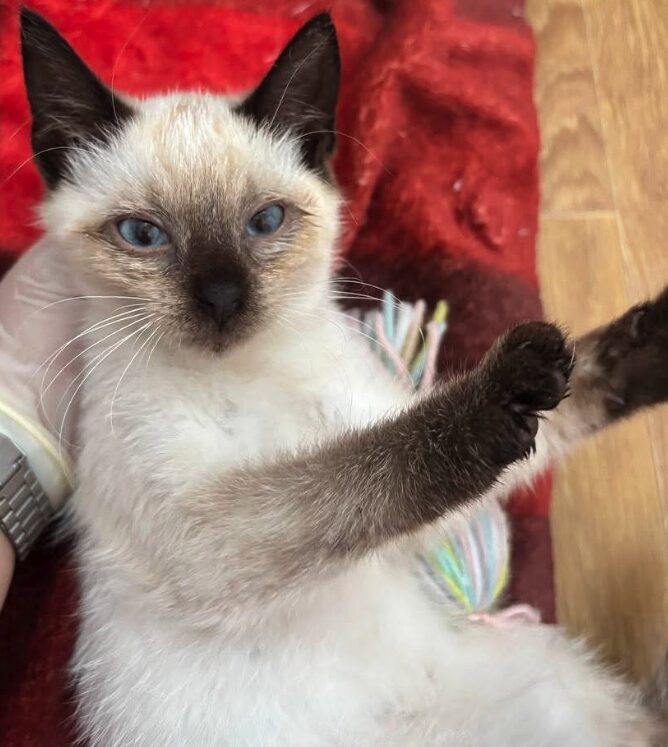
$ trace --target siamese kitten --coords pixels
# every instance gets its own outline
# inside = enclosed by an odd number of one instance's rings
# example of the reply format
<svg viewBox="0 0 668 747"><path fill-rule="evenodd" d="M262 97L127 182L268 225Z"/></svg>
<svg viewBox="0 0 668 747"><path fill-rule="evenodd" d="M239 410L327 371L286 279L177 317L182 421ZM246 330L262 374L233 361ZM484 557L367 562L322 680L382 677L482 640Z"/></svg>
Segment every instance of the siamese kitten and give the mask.
<svg viewBox="0 0 668 747"><path fill-rule="evenodd" d="M418 398L393 379L353 331L348 331L329 294L341 199L330 174L340 57L330 17L319 15L299 30L260 85L244 100L195 92L138 99L118 96L103 85L48 23L26 9L22 14L22 44L35 158L49 190L41 210L47 240L64 245L71 268L100 299L90 302L82 393L78 488L70 506L78 536L82 597L79 639L74 664L82 735L90 744L110 747L378 745L384 747L638 747L651 744L650 719L633 690L595 664L586 651L556 628L538 625L499 628L472 622L429 599L416 574L414 554L449 514L492 493L505 494L575 442L620 417L668 398L668 293L573 344L552 324L537 322L516 327L498 341L478 367Z"/></svg>

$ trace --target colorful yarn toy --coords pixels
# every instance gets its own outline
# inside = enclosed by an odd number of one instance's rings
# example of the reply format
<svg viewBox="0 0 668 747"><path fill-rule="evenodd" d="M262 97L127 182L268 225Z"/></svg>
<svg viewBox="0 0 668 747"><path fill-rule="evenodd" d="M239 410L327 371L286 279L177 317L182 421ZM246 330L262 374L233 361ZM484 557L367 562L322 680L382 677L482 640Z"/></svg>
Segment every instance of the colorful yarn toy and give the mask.
<svg viewBox="0 0 668 747"><path fill-rule="evenodd" d="M438 303L430 320L425 323L427 306L424 301L420 300L413 304L397 300L390 291L384 291L381 308L367 311L351 311L352 315L359 331L365 335L389 369L416 390L429 388L432 384L435 372L436 359L442 338L447 328L447 304L444 300Z"/></svg>
<svg viewBox="0 0 668 747"><path fill-rule="evenodd" d="M488 613L494 609L507 585L509 577L509 532L506 516L495 498L475 505L466 512L458 513L450 517L441 537L436 540L432 549L421 558L421 564L426 575L436 588L439 595L454 602L468 615L478 615Z"/></svg>
<svg viewBox="0 0 668 747"><path fill-rule="evenodd" d="M492 497L450 517L441 536L436 539L433 548L419 558L419 563L430 586L441 601L454 604L473 619L497 625L513 624L518 621L535 622L539 620L537 612L523 604L498 612L494 611L509 581L510 535L506 516L498 501ZM448 307L446 301L439 301L431 317L427 319L427 305L422 299L413 304L397 300L391 292L385 290L380 308L353 312L353 324L366 336L389 370L418 391L427 389L433 385L438 354L447 326Z"/></svg>

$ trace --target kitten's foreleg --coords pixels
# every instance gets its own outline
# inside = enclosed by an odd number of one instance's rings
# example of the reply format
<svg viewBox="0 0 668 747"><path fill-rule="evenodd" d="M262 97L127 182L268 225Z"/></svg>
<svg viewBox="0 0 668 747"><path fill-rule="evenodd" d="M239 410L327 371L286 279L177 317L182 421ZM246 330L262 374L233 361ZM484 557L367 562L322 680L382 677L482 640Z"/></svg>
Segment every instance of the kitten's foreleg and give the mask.
<svg viewBox="0 0 668 747"><path fill-rule="evenodd" d="M317 571L338 568L400 536L416 530L488 491L506 467L532 450L538 425L537 413L556 407L566 390L573 353L558 328L543 322L520 326L499 341L477 369L437 389L402 412L362 430L348 432L326 444L269 465L226 473L161 512L174 563L162 572L182 602L186 601L197 611L232 603L239 607L259 597L269 599L294 588Z"/></svg>

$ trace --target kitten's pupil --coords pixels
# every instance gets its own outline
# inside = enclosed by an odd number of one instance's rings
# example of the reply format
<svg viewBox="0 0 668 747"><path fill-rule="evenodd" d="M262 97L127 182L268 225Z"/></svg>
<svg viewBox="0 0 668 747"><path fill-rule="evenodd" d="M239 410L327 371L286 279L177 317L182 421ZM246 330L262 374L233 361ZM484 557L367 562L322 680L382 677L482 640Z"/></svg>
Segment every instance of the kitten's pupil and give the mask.
<svg viewBox="0 0 668 747"><path fill-rule="evenodd" d="M133 246L148 248L158 247L169 243L169 237L160 227L148 221L135 218L121 220L118 224L118 230L123 239Z"/></svg>
<svg viewBox="0 0 668 747"><path fill-rule="evenodd" d="M251 218L246 227L247 233L253 236L272 234L280 227L283 222L285 212L283 207L275 204L262 209Z"/></svg>
<svg viewBox="0 0 668 747"><path fill-rule="evenodd" d="M155 240L156 236L154 235L156 232L154 228L144 223L140 224L135 233L138 240L141 244L148 245L152 243Z"/></svg>

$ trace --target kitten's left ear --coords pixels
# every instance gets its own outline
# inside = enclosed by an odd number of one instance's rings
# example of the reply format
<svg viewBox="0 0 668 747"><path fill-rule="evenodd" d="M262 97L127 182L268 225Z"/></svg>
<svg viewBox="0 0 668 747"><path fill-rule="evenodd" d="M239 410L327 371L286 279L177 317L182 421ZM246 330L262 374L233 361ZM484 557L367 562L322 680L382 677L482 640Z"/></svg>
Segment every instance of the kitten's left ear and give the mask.
<svg viewBox="0 0 668 747"><path fill-rule="evenodd" d="M334 124L340 77L340 56L336 32L329 13L323 13L316 16L304 25L287 45L269 72L254 92L239 106L239 111L251 117L257 122L274 128L287 130L298 138L306 165L320 172L327 172L327 162L333 151L335 142Z"/></svg>
<svg viewBox="0 0 668 747"><path fill-rule="evenodd" d="M102 141L132 115L131 108L111 92L87 66L55 28L38 14L24 7L21 10L21 43L25 84L32 114L32 144L35 161L49 187L54 188L67 173L68 156L72 148L80 147L92 141Z"/></svg>

